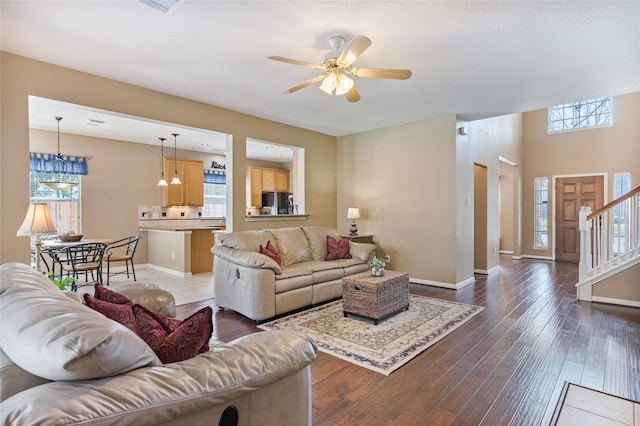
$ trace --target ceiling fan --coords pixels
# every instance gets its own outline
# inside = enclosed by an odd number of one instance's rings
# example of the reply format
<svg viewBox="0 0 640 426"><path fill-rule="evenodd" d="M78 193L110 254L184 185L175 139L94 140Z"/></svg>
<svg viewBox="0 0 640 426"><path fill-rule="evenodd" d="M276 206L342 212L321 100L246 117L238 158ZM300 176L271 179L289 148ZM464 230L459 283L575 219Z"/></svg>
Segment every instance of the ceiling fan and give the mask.
<svg viewBox="0 0 640 426"><path fill-rule="evenodd" d="M319 88L328 94L343 95L350 102L356 102L361 99L352 79L348 75L356 77L393 79L409 79L412 75L411 70L351 67L357 58L371 45L371 40L364 36L358 35L353 38L345 48L341 51L344 41L344 37L336 36L330 38L330 44L333 50L324 59L320 65L279 56L269 56L268 59L315 69L326 72L282 92L286 94L292 93L318 82L322 82Z"/></svg>

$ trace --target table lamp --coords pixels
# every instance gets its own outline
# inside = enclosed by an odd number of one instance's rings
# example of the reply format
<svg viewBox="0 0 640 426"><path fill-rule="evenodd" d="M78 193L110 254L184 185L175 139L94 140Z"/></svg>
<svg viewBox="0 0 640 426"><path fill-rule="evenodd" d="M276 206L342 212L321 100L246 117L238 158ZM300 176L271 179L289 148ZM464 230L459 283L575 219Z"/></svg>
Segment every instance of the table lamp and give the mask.
<svg viewBox="0 0 640 426"><path fill-rule="evenodd" d="M357 230L358 232L357 226L355 220L360 218L360 212L358 207L354 207L356 208L348 208L348 216L347 214L348 219L352 219L350 230L350 236L357 236Z"/></svg>
<svg viewBox="0 0 640 426"><path fill-rule="evenodd" d="M30 203L28 211L22 224L17 232L17 236L35 236L34 244L35 248L35 269L40 272L40 263L41 235L47 235L56 234L56 229L51 219L47 203Z"/></svg>

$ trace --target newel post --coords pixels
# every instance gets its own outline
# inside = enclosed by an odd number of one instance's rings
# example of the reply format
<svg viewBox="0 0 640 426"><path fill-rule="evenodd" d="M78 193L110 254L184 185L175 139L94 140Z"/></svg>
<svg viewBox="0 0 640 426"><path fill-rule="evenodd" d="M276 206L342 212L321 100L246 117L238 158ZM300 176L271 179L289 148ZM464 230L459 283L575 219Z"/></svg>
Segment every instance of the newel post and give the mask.
<svg viewBox="0 0 640 426"><path fill-rule="evenodd" d="M586 300L591 301L592 291L591 284L586 282L588 277L587 271L592 261L591 239L590 226L590 222L586 219L592 212L591 208L584 206L580 208L578 219L579 223L580 241L579 281L577 288L577 296L578 300Z"/></svg>

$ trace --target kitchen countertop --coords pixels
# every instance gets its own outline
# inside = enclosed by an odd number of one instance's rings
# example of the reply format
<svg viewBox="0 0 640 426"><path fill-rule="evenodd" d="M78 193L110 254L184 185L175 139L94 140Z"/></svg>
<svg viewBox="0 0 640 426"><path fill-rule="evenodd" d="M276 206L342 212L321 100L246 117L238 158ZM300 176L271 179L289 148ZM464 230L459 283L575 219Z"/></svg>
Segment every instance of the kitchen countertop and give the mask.
<svg viewBox="0 0 640 426"><path fill-rule="evenodd" d="M225 225L224 219L148 219L146 220L140 220L138 225L139 229L144 230L173 231L211 230L212 231L224 229Z"/></svg>

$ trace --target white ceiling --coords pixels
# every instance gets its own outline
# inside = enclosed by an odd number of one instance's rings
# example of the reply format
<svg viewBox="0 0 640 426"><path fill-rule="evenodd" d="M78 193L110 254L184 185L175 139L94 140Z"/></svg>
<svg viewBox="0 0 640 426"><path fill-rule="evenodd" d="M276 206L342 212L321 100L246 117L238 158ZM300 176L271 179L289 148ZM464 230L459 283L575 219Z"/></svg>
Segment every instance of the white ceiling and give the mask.
<svg viewBox="0 0 640 426"><path fill-rule="evenodd" d="M550 105L604 95L615 95L640 91L640 2L584 1L276 1L184 1L168 15L133 0L117 1L13 1L1 0L1 50L206 103L337 136L455 113L469 119L544 108ZM268 60L266 56L277 55L318 64L329 50L329 37L338 34L349 40L359 34L369 37L373 44L354 64L361 67L406 68L414 72L410 80L355 79L362 101L350 104L342 97L328 96L313 85L287 96L281 92L318 74L316 70ZM52 116L64 114L46 110L44 122ZM160 135L156 133L144 136L155 141ZM215 138L213 133L201 137Z"/></svg>

